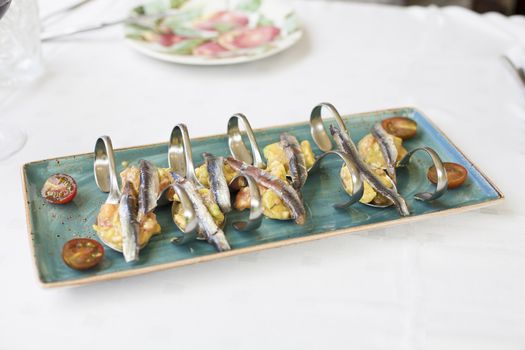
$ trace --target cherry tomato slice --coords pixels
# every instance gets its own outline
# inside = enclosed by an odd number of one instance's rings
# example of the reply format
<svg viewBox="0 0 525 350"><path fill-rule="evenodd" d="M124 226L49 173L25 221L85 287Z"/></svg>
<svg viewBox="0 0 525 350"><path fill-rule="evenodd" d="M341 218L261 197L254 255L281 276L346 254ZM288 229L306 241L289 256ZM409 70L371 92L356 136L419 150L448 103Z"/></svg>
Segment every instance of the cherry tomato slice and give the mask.
<svg viewBox="0 0 525 350"><path fill-rule="evenodd" d="M44 199L50 203L55 204L65 204L69 202L76 196L77 192L77 185L74 179L70 176L66 174L56 174L49 177L46 181L41 191L41 194Z"/></svg>
<svg viewBox="0 0 525 350"><path fill-rule="evenodd" d="M468 171L461 165L456 163L448 162L443 163L447 174L448 182L448 189L453 189L458 187L462 185L465 181L467 177ZM436 170L434 166L433 166L428 169L427 176L432 183L437 184L437 175Z"/></svg>
<svg viewBox="0 0 525 350"><path fill-rule="evenodd" d="M390 134L401 138L404 140L408 139L416 135L417 128L417 124L414 120L404 117L392 117L382 121L382 127Z"/></svg>
<svg viewBox="0 0 525 350"><path fill-rule="evenodd" d="M63 261L71 268L79 270L83 270L91 268L98 264L102 259L104 255L104 248L98 241L86 238L78 238L67 241L63 247L62 254Z"/></svg>

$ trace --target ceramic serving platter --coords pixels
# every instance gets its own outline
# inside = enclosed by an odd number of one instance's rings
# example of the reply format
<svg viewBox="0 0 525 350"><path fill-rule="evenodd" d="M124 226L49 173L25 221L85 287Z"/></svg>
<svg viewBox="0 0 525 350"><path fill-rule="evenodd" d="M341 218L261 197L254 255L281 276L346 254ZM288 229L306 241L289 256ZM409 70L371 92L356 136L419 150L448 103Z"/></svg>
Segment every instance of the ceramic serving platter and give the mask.
<svg viewBox="0 0 525 350"><path fill-rule="evenodd" d="M347 197L340 183L339 171L342 163L336 157L327 159L317 171L309 175L303 194L308 216L306 224L300 227L291 221L278 221L265 218L260 228L251 232L239 232L232 227L231 222L246 219L248 213L235 211L228 214L225 232L232 247L231 251L219 253L210 245L202 241L195 241L179 247L170 243L172 238L180 234L171 219L169 207L157 208L156 213L163 232L154 237L140 253L140 260L135 263L126 263L121 254L107 248L104 260L94 269L82 272L71 269L62 262L61 249L65 242L74 237L84 237L97 238L92 228L99 208L106 198L106 194L99 191L95 182L93 171L94 153L89 153L33 162L23 165L23 181L30 241L40 282L47 287L83 284L141 274L241 254L363 230L394 225L430 217L475 209L493 204L503 199L503 195L479 169L433 124L418 110L411 108L402 108L354 115L343 117L355 143L368 133L375 121L395 116L404 116L414 119L418 124L417 136L403 143L408 150L421 146L430 146L446 161L462 164L470 173L464 185L456 189L447 191L443 196L433 202L421 202L414 199L413 194L423 191L433 191L433 185L426 179L426 172L431 163L425 154L415 154L408 168L398 171L398 190L406 198L412 214L408 217L401 218L394 207L379 209L357 203L347 209L339 210L332 208L333 203L342 201ZM48 205L40 195L41 188L47 178L54 173L66 173L74 177L78 184L78 196L68 205ZM122 162L134 163L141 159L147 159L162 167L167 167L167 144L157 144L116 150L117 171L123 170ZM277 141L281 132L290 132L300 140L309 140L316 154L322 154L311 138L309 125L307 121L298 124L278 126L254 131L261 147ZM229 155L227 136L223 134L192 139L194 161L199 165L202 161L201 154L206 151L219 155ZM326 125L332 122L327 118Z"/></svg>

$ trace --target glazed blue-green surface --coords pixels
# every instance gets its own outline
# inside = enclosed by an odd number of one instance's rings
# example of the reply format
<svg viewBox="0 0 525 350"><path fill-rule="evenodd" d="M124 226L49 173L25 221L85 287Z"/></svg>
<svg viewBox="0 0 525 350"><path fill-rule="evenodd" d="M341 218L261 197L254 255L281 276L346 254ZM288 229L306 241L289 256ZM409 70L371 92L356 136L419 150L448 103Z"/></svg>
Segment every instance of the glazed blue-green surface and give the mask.
<svg viewBox="0 0 525 350"><path fill-rule="evenodd" d="M40 279L44 283L75 280L98 275L104 275L215 254L213 247L202 241L196 241L183 246L175 246L169 242L179 232L169 216L169 206L155 210L163 233L153 237L149 244L140 252L140 262L127 264L121 254L107 248L103 262L93 270L81 272L70 269L61 261L61 249L64 243L75 236L97 238L92 228L101 204L106 200L106 194L99 191L95 183L93 173L93 154L88 154L26 164L24 168L30 218L32 240ZM308 220L304 226L295 225L292 221L278 221L265 218L261 227L255 232L238 232L230 224L247 216L247 212L233 212L228 214L225 232L233 250L273 242L319 234L324 232L395 220L399 218L396 208L377 209L358 203L346 210L334 210L331 205L337 201L344 201L346 194L342 188L339 176L340 160L336 157L326 159L321 168L309 176L303 191L303 195L308 214ZM375 121L394 116L402 115L414 119L418 124L417 136L403 143L408 150L425 145L434 148L443 160L459 163L467 168L469 175L467 182L458 189L450 190L441 198L430 203L413 200L413 195L418 192L433 190L433 186L426 178L426 172L431 163L425 154L415 154L409 167L398 171L398 188L407 201L413 216L486 202L500 198L499 194L460 152L415 109L398 109L350 116L344 119L355 143L367 134ZM78 194L72 203L65 205L49 205L40 197L40 190L46 179L54 173L66 173L74 177L78 184ZM135 162L142 158L151 160L160 167L167 167L167 144L116 151L118 171L123 169L121 165L122 161ZM309 126L306 122L300 125L273 128L255 132L261 148L268 144L278 141L280 132L290 131L300 140L308 139L317 155L321 153L311 139ZM219 155L228 155L227 137L223 135L192 141L195 164L202 164L201 153L206 151Z"/></svg>

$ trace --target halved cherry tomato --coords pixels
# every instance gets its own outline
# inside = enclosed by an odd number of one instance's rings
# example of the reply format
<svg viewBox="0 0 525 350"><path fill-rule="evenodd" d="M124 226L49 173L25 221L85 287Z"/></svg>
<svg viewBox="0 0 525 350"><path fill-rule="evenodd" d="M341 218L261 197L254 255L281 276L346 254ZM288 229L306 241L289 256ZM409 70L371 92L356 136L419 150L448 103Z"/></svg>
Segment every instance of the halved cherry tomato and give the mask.
<svg viewBox="0 0 525 350"><path fill-rule="evenodd" d="M452 189L458 187L464 183L467 177L468 171L461 165L456 163L448 162L443 163L445 168L448 180L448 189ZM432 183L437 184L437 175L436 170L434 166L433 166L428 169L427 176Z"/></svg>
<svg viewBox="0 0 525 350"><path fill-rule="evenodd" d="M102 259L104 255L104 248L98 241L87 238L78 238L67 241L63 247L62 254L63 261L71 268L79 270L83 270L91 268L98 264Z"/></svg>
<svg viewBox="0 0 525 350"><path fill-rule="evenodd" d="M417 129L417 124L414 120L404 117L392 117L382 121L382 127L390 134L401 138L405 140L415 136Z"/></svg>
<svg viewBox="0 0 525 350"><path fill-rule="evenodd" d="M44 199L50 203L55 204L65 204L69 202L76 196L77 192L77 185L74 179L70 176L66 174L56 174L49 177L46 181L41 191L41 194Z"/></svg>

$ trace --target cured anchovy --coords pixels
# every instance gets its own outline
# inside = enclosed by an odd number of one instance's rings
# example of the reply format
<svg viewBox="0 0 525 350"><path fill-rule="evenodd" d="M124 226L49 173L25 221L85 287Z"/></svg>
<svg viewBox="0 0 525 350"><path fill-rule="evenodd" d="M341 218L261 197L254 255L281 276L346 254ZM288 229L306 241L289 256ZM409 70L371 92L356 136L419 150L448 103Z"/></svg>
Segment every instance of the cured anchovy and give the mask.
<svg viewBox="0 0 525 350"><path fill-rule="evenodd" d="M219 228L203 201L194 184L174 172L171 172L175 182L181 185L186 192L193 205L196 215L199 221L200 226L203 230L207 241L215 247L219 251L225 251L232 250L223 231Z"/></svg>
<svg viewBox="0 0 525 350"><path fill-rule="evenodd" d="M350 140L348 135L332 125L330 125L330 131L334 139L340 150L348 154L357 167L363 178L379 193L392 201L398 210L401 216L406 216L410 215L407 205L403 197L402 197L395 191L384 185L381 181L362 160L359 155L356 147L352 140Z"/></svg>
<svg viewBox="0 0 525 350"><path fill-rule="evenodd" d="M141 160L139 166L139 177L138 200L138 218L141 222L145 215L154 210L157 205L157 200L159 195L160 189L159 175L158 174L157 169L154 164L146 160Z"/></svg>
<svg viewBox="0 0 525 350"><path fill-rule="evenodd" d="M130 181L125 183L119 202L119 218L121 227L122 241L122 250L126 262L136 261L139 257L139 243L138 243L140 228L137 218L137 212L138 208L137 199L137 195Z"/></svg>
<svg viewBox="0 0 525 350"><path fill-rule="evenodd" d="M211 191L215 200L223 213L227 213L231 211L231 204L230 193L229 189L224 173L224 157L216 157L209 153L203 153L208 173L208 182L209 182Z"/></svg>
<svg viewBox="0 0 525 350"><path fill-rule="evenodd" d="M298 225L303 225L306 220L306 211L303 203L299 195L292 186L268 172L256 167L230 157L226 158L226 160L233 169L244 175L248 175L255 179L256 182L262 186L272 190L282 199L291 212L292 217Z"/></svg>
<svg viewBox="0 0 525 350"><path fill-rule="evenodd" d="M280 135L280 144L284 151L288 161L290 173L292 181L292 186L297 192L301 189L306 181L307 177L307 172L305 158L296 137L289 134L285 132Z"/></svg>
<svg viewBox="0 0 525 350"><path fill-rule="evenodd" d="M398 152L392 135L388 134L384 129L380 123L376 123L372 129L372 134L378 143L380 147L383 156L385 160L387 165L386 169L388 174L395 183L396 181L396 171L395 167L397 162Z"/></svg>

